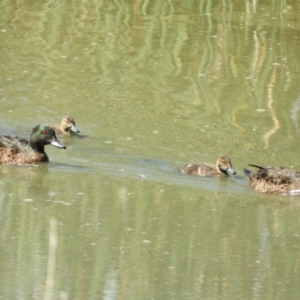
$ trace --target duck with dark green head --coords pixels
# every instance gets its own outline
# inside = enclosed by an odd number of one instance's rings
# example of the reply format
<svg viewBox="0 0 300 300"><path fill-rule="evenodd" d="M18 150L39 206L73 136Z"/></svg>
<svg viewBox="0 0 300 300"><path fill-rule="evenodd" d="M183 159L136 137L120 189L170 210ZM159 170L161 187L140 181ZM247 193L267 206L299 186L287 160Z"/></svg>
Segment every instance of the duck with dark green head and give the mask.
<svg viewBox="0 0 300 300"><path fill-rule="evenodd" d="M57 138L54 130L52 127L44 125L37 125L33 130L30 137L29 142L25 139L14 136L4 135L0 135L0 164L16 164L20 165L31 164L42 162L48 162L49 159L44 149L45 146L50 144L60 149L66 149L66 147L59 142Z"/></svg>

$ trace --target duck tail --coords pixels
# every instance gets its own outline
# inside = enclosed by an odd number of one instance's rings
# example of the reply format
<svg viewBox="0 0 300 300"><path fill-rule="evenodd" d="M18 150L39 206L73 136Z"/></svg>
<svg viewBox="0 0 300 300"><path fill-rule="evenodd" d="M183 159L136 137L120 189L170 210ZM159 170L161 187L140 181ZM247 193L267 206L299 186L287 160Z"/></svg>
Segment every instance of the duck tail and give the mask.
<svg viewBox="0 0 300 300"><path fill-rule="evenodd" d="M253 172L247 169L244 169L244 174L247 175L245 176L249 178L251 175L252 173Z"/></svg>
<svg viewBox="0 0 300 300"><path fill-rule="evenodd" d="M254 167L261 169L263 169L263 167L257 165L251 164L248 165Z"/></svg>

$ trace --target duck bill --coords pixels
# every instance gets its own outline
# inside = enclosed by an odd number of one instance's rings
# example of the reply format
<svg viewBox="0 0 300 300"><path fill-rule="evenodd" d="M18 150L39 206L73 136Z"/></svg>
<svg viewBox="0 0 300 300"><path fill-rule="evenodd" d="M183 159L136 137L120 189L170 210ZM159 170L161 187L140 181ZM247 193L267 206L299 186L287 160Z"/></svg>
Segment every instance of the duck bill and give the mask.
<svg viewBox="0 0 300 300"><path fill-rule="evenodd" d="M80 131L76 128L75 124L74 126L73 124L69 130L70 132L75 133L79 133Z"/></svg>
<svg viewBox="0 0 300 300"><path fill-rule="evenodd" d="M236 175L237 174L235 170L232 168L227 168L226 173L228 175Z"/></svg>
<svg viewBox="0 0 300 300"><path fill-rule="evenodd" d="M50 143L51 145L60 149L66 149L66 146L65 146L58 141L56 137L53 137Z"/></svg>

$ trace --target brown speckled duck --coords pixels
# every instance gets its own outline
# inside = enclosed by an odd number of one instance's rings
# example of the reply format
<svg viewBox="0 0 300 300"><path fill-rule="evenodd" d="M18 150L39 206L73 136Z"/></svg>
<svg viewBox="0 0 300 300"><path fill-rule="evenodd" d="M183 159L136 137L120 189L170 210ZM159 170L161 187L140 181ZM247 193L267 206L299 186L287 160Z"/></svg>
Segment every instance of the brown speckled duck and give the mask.
<svg viewBox="0 0 300 300"><path fill-rule="evenodd" d="M248 179L249 185L255 190L259 192L271 194L300 194L300 172L292 170L287 168L281 167L263 167L255 165L250 164L250 166L258 168L257 174L249 170L245 169L244 168L244 172Z"/></svg>
<svg viewBox="0 0 300 300"><path fill-rule="evenodd" d="M223 154L219 156L215 165L211 164L203 163L194 163L186 164L180 167L179 166L179 171L184 174L193 175L203 176L207 177L222 176L236 175L236 171L234 170L232 166L231 159L226 155Z"/></svg>
<svg viewBox="0 0 300 300"><path fill-rule="evenodd" d="M64 116L62 119L61 124L59 125L54 125L52 126L56 133L57 134L59 135L64 134L69 134L78 133L80 132L77 128L75 124L74 118L73 118L69 116Z"/></svg>
<svg viewBox="0 0 300 300"><path fill-rule="evenodd" d="M44 125L37 125L33 130L30 137L29 142L25 139L13 136L7 135L0 135L0 164L16 164L21 165L28 164L32 164L40 162L47 162L50 160L44 150L44 147L49 144L50 144L60 149L67 149L64 145L60 144L56 137L55 132L52 127Z"/></svg>

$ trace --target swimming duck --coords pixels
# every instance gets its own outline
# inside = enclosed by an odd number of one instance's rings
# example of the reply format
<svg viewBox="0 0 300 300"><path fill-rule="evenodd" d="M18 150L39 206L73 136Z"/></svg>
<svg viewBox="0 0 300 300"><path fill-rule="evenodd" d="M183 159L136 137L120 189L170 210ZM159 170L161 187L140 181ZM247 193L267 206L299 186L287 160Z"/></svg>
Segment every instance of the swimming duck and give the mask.
<svg viewBox="0 0 300 300"><path fill-rule="evenodd" d="M64 145L60 144L56 137L55 132L52 127L44 125L37 125L33 130L30 137L29 142L25 139L14 136L6 135L0 135L0 164L16 164L20 165L27 164L32 164L40 162L47 162L50 160L44 150L44 147L49 144L50 144L60 149L67 149Z"/></svg>
<svg viewBox="0 0 300 300"><path fill-rule="evenodd" d="M77 128L75 124L74 118L73 118L69 116L64 116L62 119L62 120L60 125L54 125L52 126L56 133L56 134L60 135L61 134L69 134L78 133L80 132Z"/></svg>
<svg viewBox="0 0 300 300"><path fill-rule="evenodd" d="M256 191L271 194L300 194L300 172L292 170L287 168L281 167L263 167L251 164L248 165L259 169L256 174L249 170L245 169L244 168L244 172L248 180L250 186Z"/></svg>
<svg viewBox="0 0 300 300"><path fill-rule="evenodd" d="M203 176L208 177L219 176L226 175L224 176L232 175L236 175L236 171L233 168L231 163L231 159L226 155L223 154L219 156L215 165L211 164L203 163L194 163L186 164L180 167L179 166L179 171L184 174L193 175Z"/></svg>

